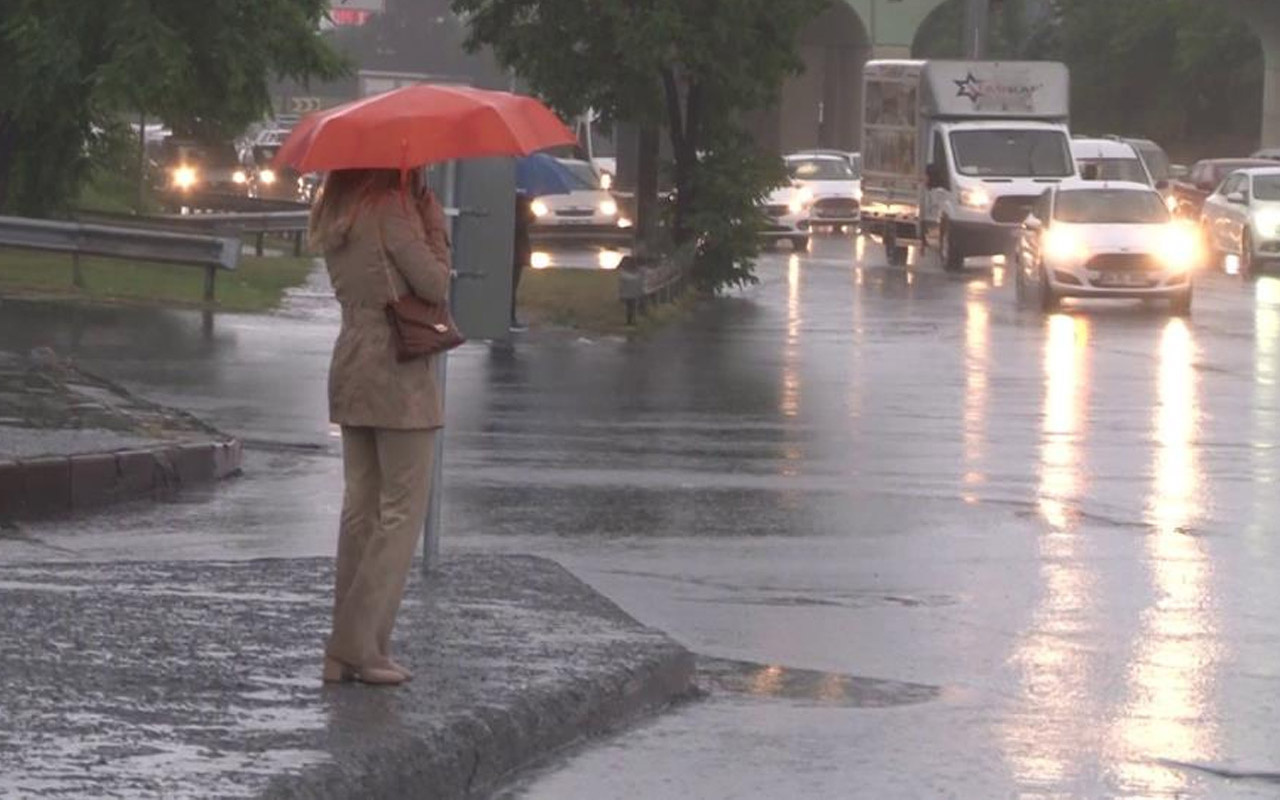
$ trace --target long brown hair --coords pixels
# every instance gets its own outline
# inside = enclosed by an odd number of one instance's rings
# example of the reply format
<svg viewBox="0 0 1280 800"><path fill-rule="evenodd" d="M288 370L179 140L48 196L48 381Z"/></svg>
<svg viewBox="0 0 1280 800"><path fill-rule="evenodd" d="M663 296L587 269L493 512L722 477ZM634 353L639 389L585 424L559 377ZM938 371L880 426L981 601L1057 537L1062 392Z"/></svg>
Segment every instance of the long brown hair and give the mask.
<svg viewBox="0 0 1280 800"><path fill-rule="evenodd" d="M375 198L387 192L415 190L418 182L417 172L409 173L407 186L400 171L392 169L347 169L332 171L327 175L318 198L311 209L308 238L313 249L320 251L341 247L358 216Z"/></svg>

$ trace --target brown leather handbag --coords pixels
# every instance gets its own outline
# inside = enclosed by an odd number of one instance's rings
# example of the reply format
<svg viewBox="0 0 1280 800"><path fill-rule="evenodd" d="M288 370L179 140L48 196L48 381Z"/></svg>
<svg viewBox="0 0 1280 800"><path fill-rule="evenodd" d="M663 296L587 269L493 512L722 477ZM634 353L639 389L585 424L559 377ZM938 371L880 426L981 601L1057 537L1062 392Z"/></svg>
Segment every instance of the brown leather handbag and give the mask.
<svg viewBox="0 0 1280 800"><path fill-rule="evenodd" d="M402 296L398 295L385 248L380 248L383 265L386 272L391 300L385 309L395 343L398 361L405 362L428 357L456 348L466 341L453 319L447 304L437 304L426 301L410 292Z"/></svg>

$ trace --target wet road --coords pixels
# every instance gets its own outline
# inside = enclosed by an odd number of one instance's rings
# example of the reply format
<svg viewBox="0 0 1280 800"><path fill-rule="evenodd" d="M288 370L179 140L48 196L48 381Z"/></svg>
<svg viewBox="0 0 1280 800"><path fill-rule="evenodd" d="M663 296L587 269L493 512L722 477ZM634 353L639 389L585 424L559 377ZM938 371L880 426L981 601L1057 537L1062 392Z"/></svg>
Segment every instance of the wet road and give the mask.
<svg viewBox="0 0 1280 800"><path fill-rule="evenodd" d="M808 255L772 254L761 263L759 287L700 308L693 319L640 341L563 334L525 336L512 351L470 345L451 359L446 546L533 552L558 558L634 614L708 656L764 664L712 682L713 697L568 759L513 793L527 798L1048 796L1261 797L1280 795L1280 610L1277 470L1280 466L1280 280L1204 275L1189 322L1134 303L1084 305L1048 318L1015 306L1010 279L997 267L950 278L929 259L906 270L884 267L876 247L819 237ZM188 408L251 441L246 478L176 505L130 507L85 520L38 524L0 541L0 560L209 558L328 554L340 487L334 437L325 419L324 378L336 317L319 282L276 318L219 317L206 337L198 314L117 309L69 311L28 303L0 303L0 345L51 345L154 399Z"/></svg>

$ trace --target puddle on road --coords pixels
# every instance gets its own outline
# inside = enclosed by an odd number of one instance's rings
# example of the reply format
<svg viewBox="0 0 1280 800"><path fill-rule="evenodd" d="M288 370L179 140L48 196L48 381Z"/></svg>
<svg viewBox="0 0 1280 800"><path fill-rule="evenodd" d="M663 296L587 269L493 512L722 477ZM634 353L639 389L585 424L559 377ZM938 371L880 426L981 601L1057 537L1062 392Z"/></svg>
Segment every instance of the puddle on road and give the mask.
<svg viewBox="0 0 1280 800"><path fill-rule="evenodd" d="M919 704L933 701L941 695L941 687L751 662L698 656L698 683L713 692L723 692L761 698L780 699L807 702L819 705L856 708L883 708Z"/></svg>

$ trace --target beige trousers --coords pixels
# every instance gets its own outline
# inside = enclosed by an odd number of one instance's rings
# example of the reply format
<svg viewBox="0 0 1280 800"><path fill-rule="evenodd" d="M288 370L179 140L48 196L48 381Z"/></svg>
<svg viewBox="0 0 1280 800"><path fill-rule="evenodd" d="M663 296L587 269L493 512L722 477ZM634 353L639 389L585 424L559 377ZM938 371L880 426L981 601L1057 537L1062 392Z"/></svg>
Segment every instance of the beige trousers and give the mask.
<svg viewBox="0 0 1280 800"><path fill-rule="evenodd" d="M345 491L340 524L336 572L333 629L326 650L329 656L349 666L362 667L390 655L390 638L413 556L425 522L435 450L436 430L404 430L342 426Z"/></svg>

